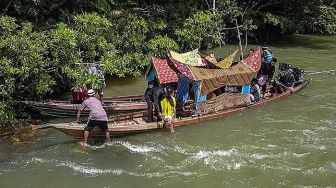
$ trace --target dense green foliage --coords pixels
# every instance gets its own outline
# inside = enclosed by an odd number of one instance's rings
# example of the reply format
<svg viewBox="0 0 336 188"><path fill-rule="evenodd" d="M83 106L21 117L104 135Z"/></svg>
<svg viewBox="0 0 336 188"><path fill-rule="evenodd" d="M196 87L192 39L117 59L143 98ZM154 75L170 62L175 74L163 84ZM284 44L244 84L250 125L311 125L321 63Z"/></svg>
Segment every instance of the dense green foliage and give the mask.
<svg viewBox="0 0 336 188"><path fill-rule="evenodd" d="M189 0L182 1L172 0L147 0L143 1L127 0L77 0L73 1L61 0L41 0L37 1L21 0L3 0L0 6L1 15L0 20L0 107L1 123L16 119L15 114L14 101L26 99L37 99L42 98L51 93L80 86L84 84L98 85L98 76L88 73L88 66L93 63L102 62L106 73L116 77L135 76L140 75L149 63L151 55L164 56L167 49L182 52L196 48L211 48L227 43L237 43L236 20L242 33L247 35L250 42L267 43L275 36L283 34L316 32L330 34L336 34L336 4L334 0L314 0L310 1L294 0L252 0L248 1L238 0L205 0L201 1Z"/></svg>

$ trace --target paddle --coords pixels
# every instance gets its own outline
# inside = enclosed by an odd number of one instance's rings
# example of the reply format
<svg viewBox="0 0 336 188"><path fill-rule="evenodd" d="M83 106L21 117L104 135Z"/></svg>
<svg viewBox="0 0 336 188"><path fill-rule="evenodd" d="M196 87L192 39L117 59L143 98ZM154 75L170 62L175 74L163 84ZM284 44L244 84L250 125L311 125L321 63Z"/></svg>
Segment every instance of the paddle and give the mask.
<svg viewBox="0 0 336 188"><path fill-rule="evenodd" d="M32 130L36 130L43 129L52 128L52 126L48 123L44 123L46 124L38 125L34 125L30 126L32 127Z"/></svg>

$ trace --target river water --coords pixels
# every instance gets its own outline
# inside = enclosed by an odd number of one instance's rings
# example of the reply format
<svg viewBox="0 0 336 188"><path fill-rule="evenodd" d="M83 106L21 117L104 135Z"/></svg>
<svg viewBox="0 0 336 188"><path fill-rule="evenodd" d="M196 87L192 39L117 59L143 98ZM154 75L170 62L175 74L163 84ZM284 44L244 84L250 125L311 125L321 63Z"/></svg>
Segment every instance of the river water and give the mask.
<svg viewBox="0 0 336 188"><path fill-rule="evenodd" d="M42 130L39 136L24 143L14 144L6 140L1 140L0 147L0 187L48 187L52 188L61 187L172 187L278 187L282 186L291 187L336 187L336 75L321 74L308 77L313 81L298 95L293 95L284 100L243 112L224 119L202 123L196 126L187 126L176 129L174 135L164 131L152 132L113 139L113 145L109 147L101 146L98 142L89 148L83 148L72 138L54 130ZM297 35L288 37L270 47L281 62L290 63L310 71L318 71L336 69L336 37L309 36ZM110 96L115 95L138 94L143 92L145 85L143 78L114 81L105 93ZM224 56L230 47L235 48L231 46L223 49L214 49L215 54Z"/></svg>

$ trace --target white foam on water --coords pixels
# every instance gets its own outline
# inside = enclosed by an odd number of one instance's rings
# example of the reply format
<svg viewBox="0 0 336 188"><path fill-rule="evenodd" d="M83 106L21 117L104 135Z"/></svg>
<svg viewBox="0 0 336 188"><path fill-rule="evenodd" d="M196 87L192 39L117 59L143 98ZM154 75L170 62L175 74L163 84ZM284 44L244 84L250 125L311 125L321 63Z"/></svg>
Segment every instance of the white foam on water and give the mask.
<svg viewBox="0 0 336 188"><path fill-rule="evenodd" d="M174 175L183 176L188 176L199 175L198 173L194 172L186 172L174 171L171 171L167 172L162 172L146 173L142 175L148 178L159 177L165 177Z"/></svg>
<svg viewBox="0 0 336 188"><path fill-rule="evenodd" d="M126 174L127 175L138 177L145 177L149 178L158 177L164 177L169 175L188 176L196 175L199 173L187 172L174 171L162 172L157 172L137 173L131 172L121 169L101 169L93 167L90 167L82 165L77 164L73 162L67 161L58 164L57 166L61 166L68 167L72 169L76 172L90 176L96 176L106 174L110 174L118 176Z"/></svg>
<svg viewBox="0 0 336 188"><path fill-rule="evenodd" d="M242 160L240 156L238 154L238 150L234 148L227 150L207 151L202 150L193 155L192 158L198 160L202 160L203 164L211 168L212 170L219 171L226 169L227 170L236 170L241 168L246 162Z"/></svg>
<svg viewBox="0 0 336 188"><path fill-rule="evenodd" d="M257 160L261 160L265 158L270 158L271 156L270 155L260 154L252 154L251 156L252 158Z"/></svg>
<svg viewBox="0 0 336 188"><path fill-rule="evenodd" d="M72 169L77 172L81 172L80 173L89 175L94 176L101 174L107 174L120 175L124 173L125 172L121 169L100 169L98 168L85 166L77 164L73 162L66 161L58 164L57 166L61 166L68 167Z"/></svg>
<svg viewBox="0 0 336 188"><path fill-rule="evenodd" d="M155 152L159 152L159 150L153 147L145 146L135 145L128 142L122 142L118 141L117 143L118 143L125 147L132 152L139 153L144 153Z"/></svg>
<svg viewBox="0 0 336 188"><path fill-rule="evenodd" d="M300 130L292 129L283 129L284 131L289 132L298 132Z"/></svg>
<svg viewBox="0 0 336 188"><path fill-rule="evenodd" d="M274 145L270 144L268 145L267 146L267 147L272 148L280 147L278 145Z"/></svg>
<svg viewBox="0 0 336 188"><path fill-rule="evenodd" d="M26 161L29 162L33 162L37 163L37 162L41 163L45 163L50 161L45 159L34 157L30 160L32 161Z"/></svg>
<svg viewBox="0 0 336 188"><path fill-rule="evenodd" d="M174 151L182 154L188 154L186 150L186 149L183 148L176 145L175 146L173 149Z"/></svg>
<svg viewBox="0 0 336 188"><path fill-rule="evenodd" d="M240 169L240 168L242 165L242 163L234 163L233 165L229 166L228 165L228 169L234 169L235 170Z"/></svg>
<svg viewBox="0 0 336 188"><path fill-rule="evenodd" d="M306 156L307 155L311 153L304 153L300 154L296 153L293 153L293 156L299 158Z"/></svg>
<svg viewBox="0 0 336 188"><path fill-rule="evenodd" d="M235 154L238 152L234 147L233 149L227 150L210 151L204 151L202 150L195 154L194 156L196 159L200 159L212 157L218 156L222 157L227 156L232 156L230 155Z"/></svg>
<svg viewBox="0 0 336 188"><path fill-rule="evenodd" d="M318 124L322 122L322 123L326 123L330 125L335 125L335 121L331 120L320 120L318 123Z"/></svg>
<svg viewBox="0 0 336 188"><path fill-rule="evenodd" d="M157 160L162 162L166 161L160 157L153 155L149 155L152 159Z"/></svg>
<svg viewBox="0 0 336 188"><path fill-rule="evenodd" d="M261 122L264 123L296 123L296 121L294 120L282 119L284 120L278 119L276 120L272 119L270 120Z"/></svg>

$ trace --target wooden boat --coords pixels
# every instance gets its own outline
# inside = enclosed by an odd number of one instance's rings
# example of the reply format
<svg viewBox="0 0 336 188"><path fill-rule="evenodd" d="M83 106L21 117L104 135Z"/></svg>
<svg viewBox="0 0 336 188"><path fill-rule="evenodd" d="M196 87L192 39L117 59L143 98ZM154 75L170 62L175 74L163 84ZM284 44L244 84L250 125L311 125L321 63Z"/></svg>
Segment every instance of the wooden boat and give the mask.
<svg viewBox="0 0 336 188"><path fill-rule="evenodd" d="M43 101L39 102L35 101L24 101L23 103L32 108L38 111L43 115L51 116L56 117L61 117L76 116L77 112L80 107L80 104L74 104L69 101L59 101L51 100L49 101ZM116 114L124 112L131 112L143 110L147 109L147 104L142 95L129 95L131 96L109 97L105 97L103 101L105 102L103 106L107 113L111 115L112 114ZM83 116L88 116L89 112L88 110L84 110L82 113Z"/></svg>
<svg viewBox="0 0 336 188"><path fill-rule="evenodd" d="M309 84L311 80L305 80L294 87L280 94L273 95L247 106L245 105L241 105L235 106L230 108L204 114L193 116L188 114L187 117L179 118L175 119L174 127L196 124L203 121L207 121L222 118L234 114L238 113L251 108L259 106L288 97L290 95L300 90ZM146 114L143 110L142 112L119 115L109 117L109 121L108 125L111 136L122 136L130 134L139 133L149 131L158 130L163 128L163 122L156 122L146 123ZM74 122L73 123L69 123L50 125L48 126L56 129L66 134L78 139L83 137L84 124L78 124ZM90 133L90 137L104 137L104 135L97 126Z"/></svg>

